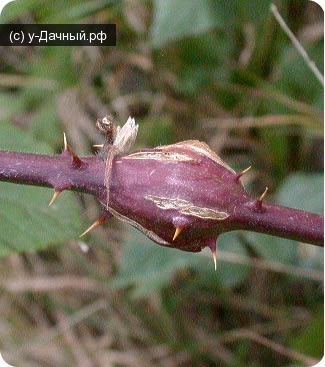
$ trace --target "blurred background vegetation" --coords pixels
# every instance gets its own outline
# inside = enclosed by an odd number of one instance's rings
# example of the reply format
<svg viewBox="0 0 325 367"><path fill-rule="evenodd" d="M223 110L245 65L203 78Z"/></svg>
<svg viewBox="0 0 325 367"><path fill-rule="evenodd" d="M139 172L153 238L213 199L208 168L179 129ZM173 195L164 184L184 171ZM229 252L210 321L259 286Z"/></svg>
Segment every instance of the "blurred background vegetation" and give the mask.
<svg viewBox="0 0 325 367"><path fill-rule="evenodd" d="M39 153L58 153L62 150L64 130L71 145L79 155L97 154L92 145L103 141L95 126L95 119L109 113L122 125L131 114L140 126L136 148L167 144L187 139L204 140L238 172L251 164L253 168L244 178L245 188L258 197L268 185L270 201L315 212L323 213L323 88L271 14L269 0L152 0L73 0L69 1L17 0L7 5L0 18L2 23L117 23L117 47L0 47L0 148ZM244 232L231 233L221 236L219 243L219 265L215 274L210 253L190 254L160 247L133 229L113 219L81 241L78 235L100 215L101 209L95 199L89 196L65 192L50 209L47 205L52 195L52 190L0 183L0 326L0 349L8 363L18 366L64 367L137 366L183 367L188 366L311 366L323 356L323 249L287 240ZM286 22L321 71L323 67L323 11L316 3L303 0L280 0L275 3Z"/></svg>

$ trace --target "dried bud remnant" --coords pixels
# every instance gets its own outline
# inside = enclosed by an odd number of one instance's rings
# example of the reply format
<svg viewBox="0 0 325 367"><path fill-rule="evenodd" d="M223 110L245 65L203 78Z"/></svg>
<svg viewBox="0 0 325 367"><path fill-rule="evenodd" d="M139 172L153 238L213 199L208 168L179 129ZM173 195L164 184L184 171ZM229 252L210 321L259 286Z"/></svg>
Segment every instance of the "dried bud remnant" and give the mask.
<svg viewBox="0 0 325 367"><path fill-rule="evenodd" d="M108 115L101 119L97 119L96 126L105 136L107 143L108 144L112 145L116 136L116 126L115 126L113 117Z"/></svg>
<svg viewBox="0 0 325 367"><path fill-rule="evenodd" d="M99 130L105 134L106 141L103 147L103 151L107 154L105 170L105 186L107 191L106 206L108 207L109 202L110 186L110 180L112 168L113 160L116 155L128 152L134 142L135 142L138 130L138 125L135 125L135 121L133 118L129 117L127 121L123 127L117 126L117 128L115 124L112 116L106 116L103 118L97 120L96 125Z"/></svg>
<svg viewBox="0 0 325 367"><path fill-rule="evenodd" d="M117 133L113 144L116 148L117 152L117 154L127 153L130 149L134 143L136 139L138 130L138 125L135 124L135 120L133 118L129 117L127 121L123 127L121 129L118 125L117 129Z"/></svg>

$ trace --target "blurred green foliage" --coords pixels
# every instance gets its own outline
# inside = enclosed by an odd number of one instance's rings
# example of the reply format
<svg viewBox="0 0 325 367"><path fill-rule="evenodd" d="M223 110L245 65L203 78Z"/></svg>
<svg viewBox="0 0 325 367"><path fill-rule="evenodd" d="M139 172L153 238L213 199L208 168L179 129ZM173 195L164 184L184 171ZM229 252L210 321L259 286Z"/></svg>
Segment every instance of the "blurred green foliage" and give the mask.
<svg viewBox="0 0 325 367"><path fill-rule="evenodd" d="M50 245L58 244L75 237L79 235L82 229L79 208L71 193L66 193L65 198L59 206L54 204L51 210L48 206L51 196L50 190L42 188L31 187L19 185L19 186L8 183L1 183L0 200L1 204L0 215L0 256L7 255L12 252L35 251L46 248ZM31 134L24 133L13 127L9 123L1 122L0 145L2 149L49 154L53 152L51 147L34 139Z"/></svg>

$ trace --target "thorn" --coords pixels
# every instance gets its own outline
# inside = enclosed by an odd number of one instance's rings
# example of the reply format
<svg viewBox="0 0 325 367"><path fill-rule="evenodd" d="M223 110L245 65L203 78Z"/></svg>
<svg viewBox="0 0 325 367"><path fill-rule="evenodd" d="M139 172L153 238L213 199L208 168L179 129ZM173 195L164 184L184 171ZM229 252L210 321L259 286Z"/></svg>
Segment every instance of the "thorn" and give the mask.
<svg viewBox="0 0 325 367"><path fill-rule="evenodd" d="M263 204L263 200L265 197L269 189L270 188L266 187L263 193L259 198L255 200L254 204L255 206L255 210L260 211L258 212L262 212L264 211Z"/></svg>
<svg viewBox="0 0 325 367"><path fill-rule="evenodd" d="M212 251L213 261L214 259L214 267L216 272L217 268L217 251L215 250L216 251Z"/></svg>
<svg viewBox="0 0 325 367"><path fill-rule="evenodd" d="M82 233L79 237L82 237L90 232L98 226L105 222L106 218L106 216L102 216L94 222L91 226Z"/></svg>
<svg viewBox="0 0 325 367"><path fill-rule="evenodd" d="M70 157L71 155L72 159L72 166L74 169L78 169L82 167L82 166L86 164L86 163L81 160L78 155L77 156L69 145L67 145L67 149L63 152L65 153L66 151Z"/></svg>
<svg viewBox="0 0 325 367"><path fill-rule="evenodd" d="M64 155L68 155L72 157L72 166L74 169L78 169L82 167L81 166L85 165L85 161L84 163L74 152L67 142L66 134L64 133L63 132L64 146L64 150L62 154Z"/></svg>
<svg viewBox="0 0 325 367"><path fill-rule="evenodd" d="M268 187L266 187L264 191L258 200L260 201L264 201L263 200L265 197L268 191Z"/></svg>
<svg viewBox="0 0 325 367"><path fill-rule="evenodd" d="M104 146L104 144L96 144L94 145L93 146L93 147L98 148L103 148Z"/></svg>
<svg viewBox="0 0 325 367"><path fill-rule="evenodd" d="M213 241L209 246L210 250L211 250L214 263L215 272L217 269L217 244L216 240L211 240Z"/></svg>
<svg viewBox="0 0 325 367"><path fill-rule="evenodd" d="M63 132L64 146L64 151L63 153L67 152L68 153L70 154L68 155L72 155L74 156L75 154L70 146L67 142L66 134L64 133Z"/></svg>
<svg viewBox="0 0 325 367"><path fill-rule="evenodd" d="M72 162L72 166L74 169L78 169L85 164L79 157L72 152L73 156Z"/></svg>
<svg viewBox="0 0 325 367"><path fill-rule="evenodd" d="M67 134L63 133L64 145L64 150L67 151L69 149L68 146L66 135Z"/></svg>
<svg viewBox="0 0 325 367"><path fill-rule="evenodd" d="M264 199L268 191L268 187L266 187L264 191L260 197L256 200L256 207L258 210L262 210L263 199Z"/></svg>
<svg viewBox="0 0 325 367"><path fill-rule="evenodd" d="M55 190L51 200L48 205L51 206L55 201L61 193L63 191L61 190Z"/></svg>
<svg viewBox="0 0 325 367"><path fill-rule="evenodd" d="M235 182L237 182L238 183L240 178L245 174L251 169L251 166L248 167L242 171L240 173L236 174L235 178Z"/></svg>
<svg viewBox="0 0 325 367"><path fill-rule="evenodd" d="M172 241L175 241L178 236L180 235L183 230L183 227L177 227L174 234Z"/></svg>

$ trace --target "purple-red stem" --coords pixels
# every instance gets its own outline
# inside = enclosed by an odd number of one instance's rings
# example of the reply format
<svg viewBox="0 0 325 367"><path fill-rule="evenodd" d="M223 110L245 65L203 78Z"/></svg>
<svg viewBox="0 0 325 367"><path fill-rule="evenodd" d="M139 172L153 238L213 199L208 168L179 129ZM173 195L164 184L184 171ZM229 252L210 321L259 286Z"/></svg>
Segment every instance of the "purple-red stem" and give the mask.
<svg viewBox="0 0 325 367"><path fill-rule="evenodd" d="M58 191L72 190L91 194L95 196L103 203L106 197L106 192L104 183L105 163L100 156L84 157L80 161L74 161L72 153L66 150L60 155L52 156L6 151L0 151L0 181L7 181L12 183L51 187ZM253 209L253 203L240 208L232 220L233 225L229 229L243 229L277 236L312 244L323 247L324 229L324 221L321 215L281 206L263 203L263 212Z"/></svg>
<svg viewBox="0 0 325 367"><path fill-rule="evenodd" d="M323 247L324 245L324 218L320 215L279 205L273 205L264 202L263 205L264 213L257 213L253 217L250 210L243 208L237 218L237 222L242 224L242 229L251 230L258 232L290 239Z"/></svg>

